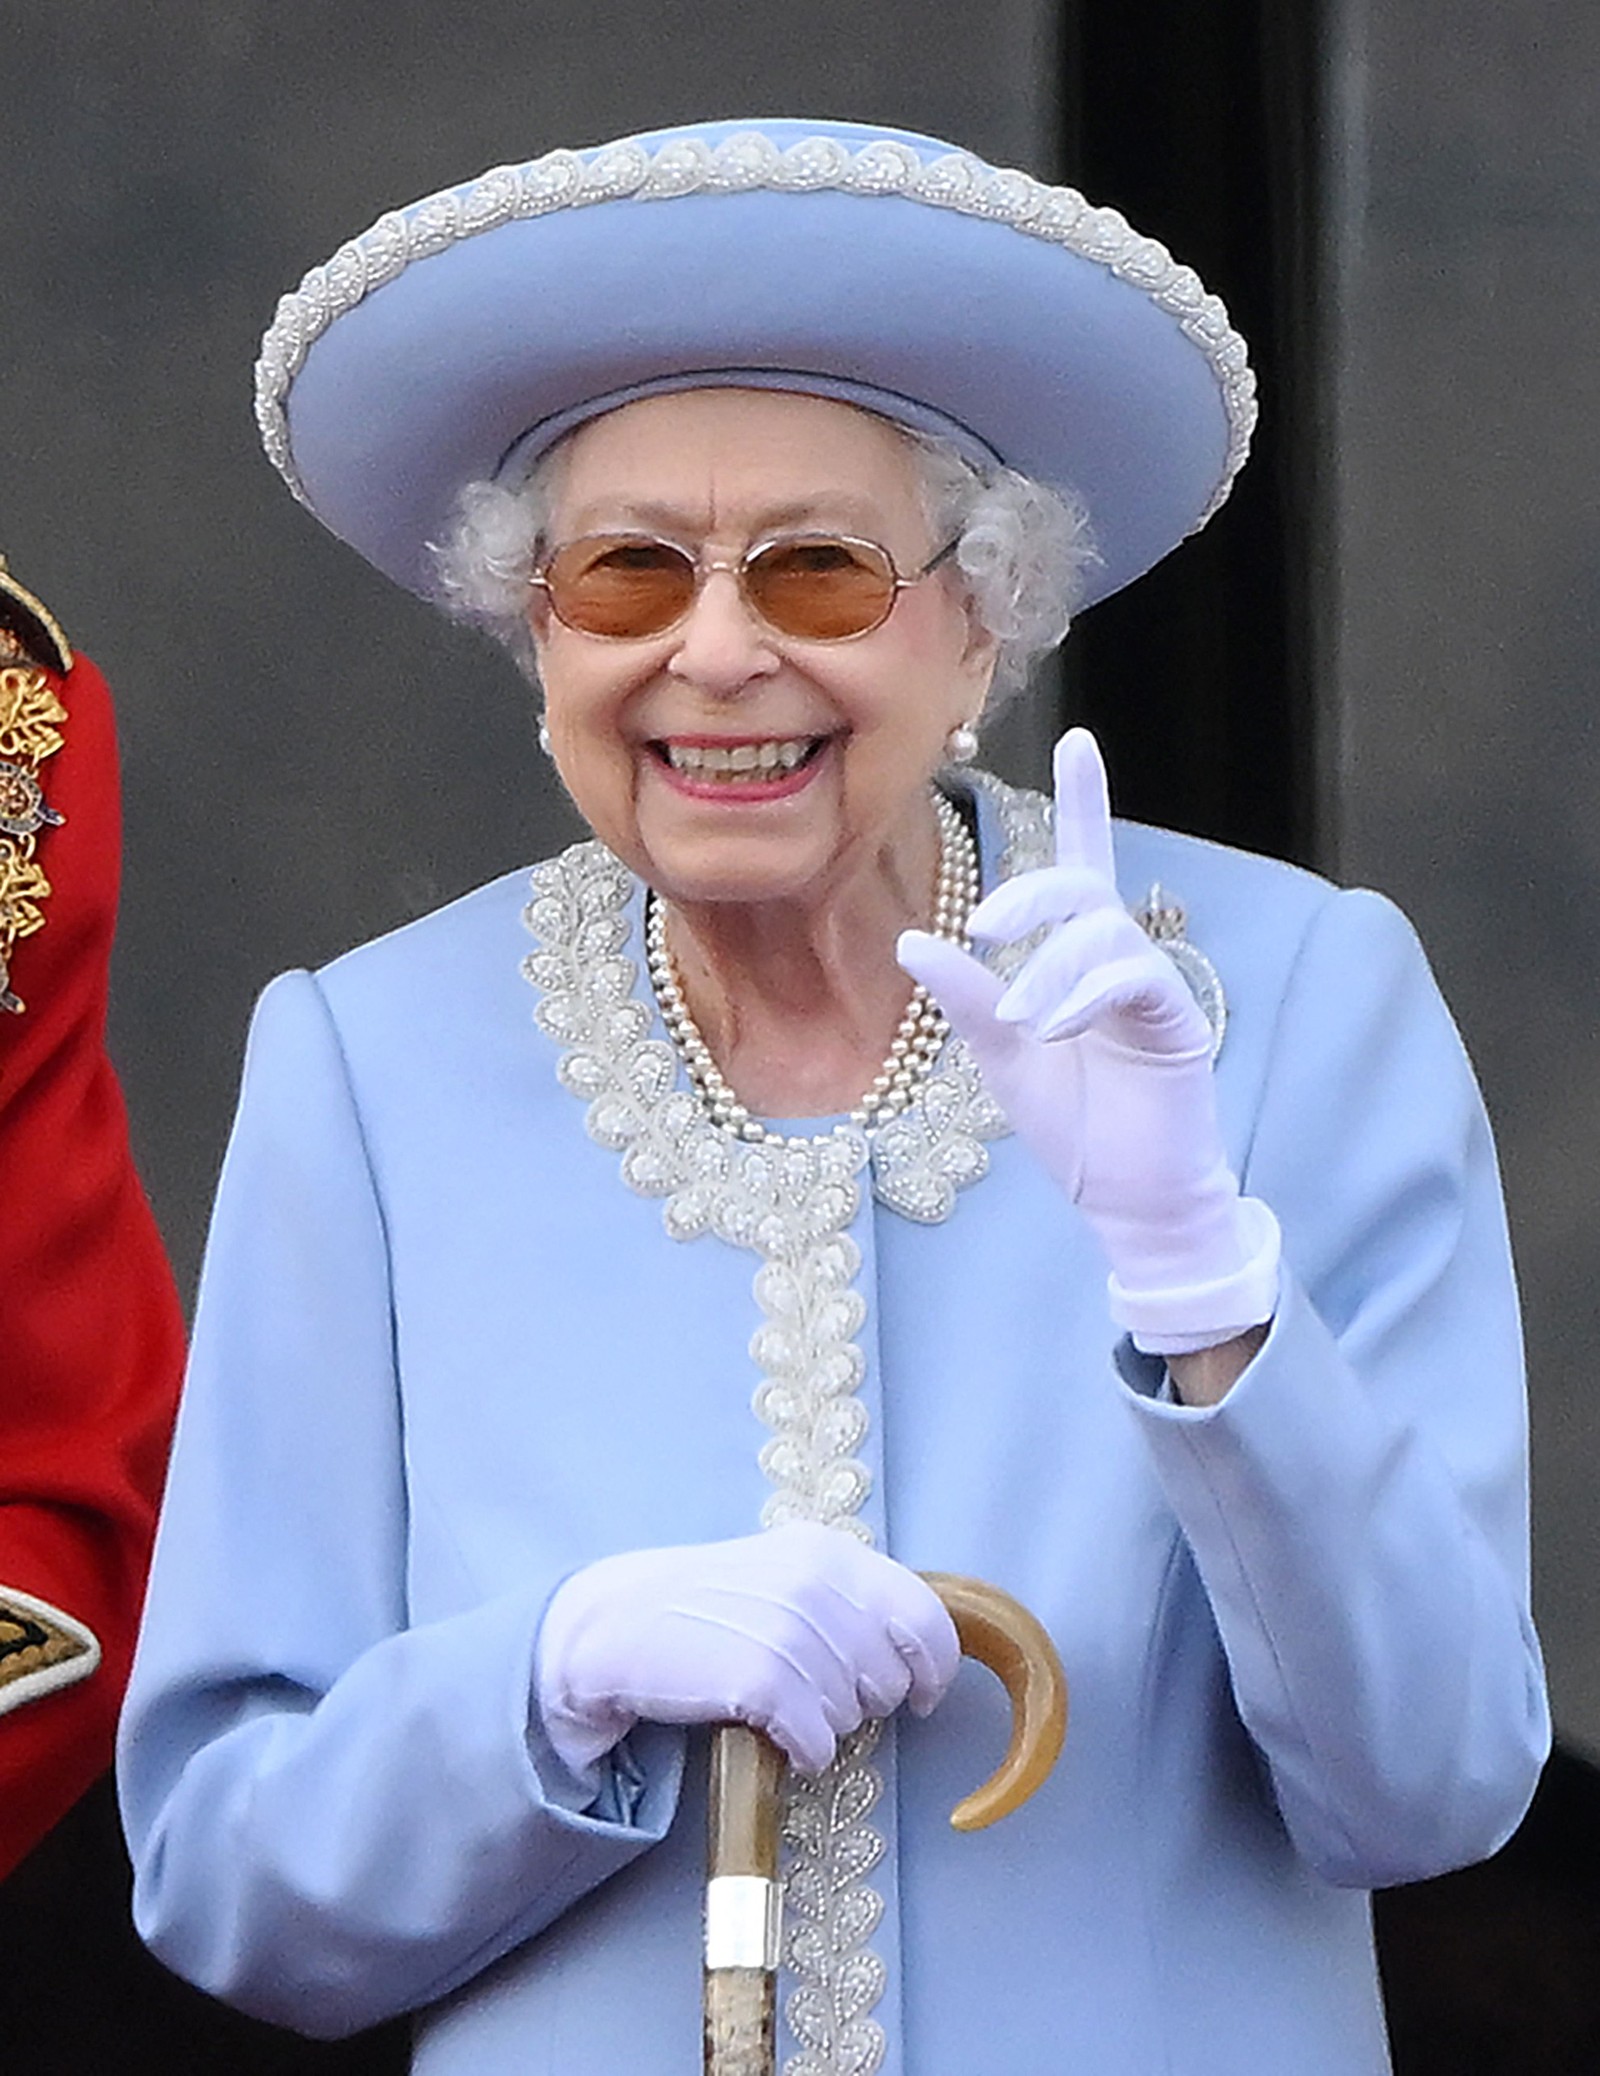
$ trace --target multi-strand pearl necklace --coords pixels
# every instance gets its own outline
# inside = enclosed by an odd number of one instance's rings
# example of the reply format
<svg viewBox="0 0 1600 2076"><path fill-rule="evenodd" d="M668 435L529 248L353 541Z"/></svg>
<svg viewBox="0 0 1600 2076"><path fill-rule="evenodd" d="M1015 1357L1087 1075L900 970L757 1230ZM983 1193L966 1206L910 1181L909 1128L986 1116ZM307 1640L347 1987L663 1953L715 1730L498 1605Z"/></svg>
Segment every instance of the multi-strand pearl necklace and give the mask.
<svg viewBox="0 0 1600 2076"><path fill-rule="evenodd" d="M646 896L646 948L648 972L666 1028L711 1122L733 1135L754 1142L786 1143L789 1136L754 1118L722 1075L689 1009L666 935L666 905L651 891ZM924 986L917 983L880 1071L837 1132L850 1129L869 1131L905 1109L938 1056L948 1034L948 1022ZM979 895L979 867L975 842L958 810L937 790L932 798L940 830L940 858L931 928L935 935L965 944L967 921Z"/></svg>

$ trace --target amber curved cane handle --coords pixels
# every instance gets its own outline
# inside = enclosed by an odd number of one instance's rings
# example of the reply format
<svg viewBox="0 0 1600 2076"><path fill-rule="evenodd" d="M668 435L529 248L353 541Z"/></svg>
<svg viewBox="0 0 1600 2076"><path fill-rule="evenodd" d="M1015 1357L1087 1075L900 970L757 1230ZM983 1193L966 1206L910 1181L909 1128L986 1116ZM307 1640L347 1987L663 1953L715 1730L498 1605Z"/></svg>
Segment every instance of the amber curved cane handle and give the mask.
<svg viewBox="0 0 1600 2076"><path fill-rule="evenodd" d="M1012 1730L1007 1754L989 1781L962 1800L949 1816L952 1827L963 1832L983 1829L1018 1809L1052 1772L1064 1742L1068 1710L1067 1687L1061 1663L1049 1633L1027 1608L997 1587L969 1576L924 1572L923 1577L941 1599L952 1617L964 1655L983 1663L1000 1678L1012 1702Z"/></svg>
<svg viewBox="0 0 1600 2076"><path fill-rule="evenodd" d="M772 2076L776 2066L776 1983L781 1933L780 1845L784 1757L763 1734L741 1724L723 1724L712 1731L704 1993L704 2076ZM1046 1629L1025 1607L997 1587L959 1574L923 1573L952 1616L963 1653L983 1663L999 1677L1011 1698L1012 1726L1008 1752L992 1778L958 1804L949 1821L962 1832L984 1828L1018 1808L1046 1779L1062 1749L1067 1719L1067 1688L1060 1660Z"/></svg>

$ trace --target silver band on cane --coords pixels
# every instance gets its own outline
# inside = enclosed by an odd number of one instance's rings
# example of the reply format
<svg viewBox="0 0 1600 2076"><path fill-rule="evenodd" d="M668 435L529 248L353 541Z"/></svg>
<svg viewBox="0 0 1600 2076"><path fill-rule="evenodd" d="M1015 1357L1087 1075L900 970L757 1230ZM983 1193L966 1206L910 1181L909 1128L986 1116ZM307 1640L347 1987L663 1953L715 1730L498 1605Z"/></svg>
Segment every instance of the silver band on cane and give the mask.
<svg viewBox="0 0 1600 2076"><path fill-rule="evenodd" d="M780 1883L758 1875L722 1875L707 1882L705 1918L705 1966L708 1970L729 1968L775 1969L779 1964L782 1896Z"/></svg>

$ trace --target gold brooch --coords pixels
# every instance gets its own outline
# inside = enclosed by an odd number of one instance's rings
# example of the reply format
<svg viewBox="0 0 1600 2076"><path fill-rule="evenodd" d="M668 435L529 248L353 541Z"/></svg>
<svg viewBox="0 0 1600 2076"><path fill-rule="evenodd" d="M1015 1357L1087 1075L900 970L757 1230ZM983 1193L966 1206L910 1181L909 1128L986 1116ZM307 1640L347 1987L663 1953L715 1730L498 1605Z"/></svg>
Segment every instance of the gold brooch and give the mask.
<svg viewBox="0 0 1600 2076"><path fill-rule="evenodd" d="M72 653L57 622L43 604L13 578L0 555L0 1010L21 1014L26 1005L10 988L9 967L15 944L44 926L42 903L51 894L51 884L35 858L39 834L64 818L47 803L39 768L61 748L68 715L55 690L52 675L65 676L72 666Z"/></svg>

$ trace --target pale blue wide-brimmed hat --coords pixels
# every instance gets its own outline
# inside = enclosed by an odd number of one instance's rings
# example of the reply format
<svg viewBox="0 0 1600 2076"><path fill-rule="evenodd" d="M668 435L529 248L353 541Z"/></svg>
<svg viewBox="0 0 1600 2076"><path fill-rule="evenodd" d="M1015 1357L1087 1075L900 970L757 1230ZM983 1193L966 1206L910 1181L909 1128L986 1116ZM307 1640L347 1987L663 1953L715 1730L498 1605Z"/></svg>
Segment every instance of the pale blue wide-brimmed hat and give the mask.
<svg viewBox="0 0 1600 2076"><path fill-rule="evenodd" d="M616 404L660 390L710 384L796 389L852 401L1077 494L1087 507L1100 560L1089 570L1085 604L1128 583L1211 518L1244 461L1256 413L1245 343L1195 274L1111 210L920 135L832 121L776 119L695 124L503 167L381 218L282 299L257 364L257 412L267 452L296 494L331 530L404 587L434 595L430 544L446 535L461 487L477 479L517 480L562 432Z"/></svg>

